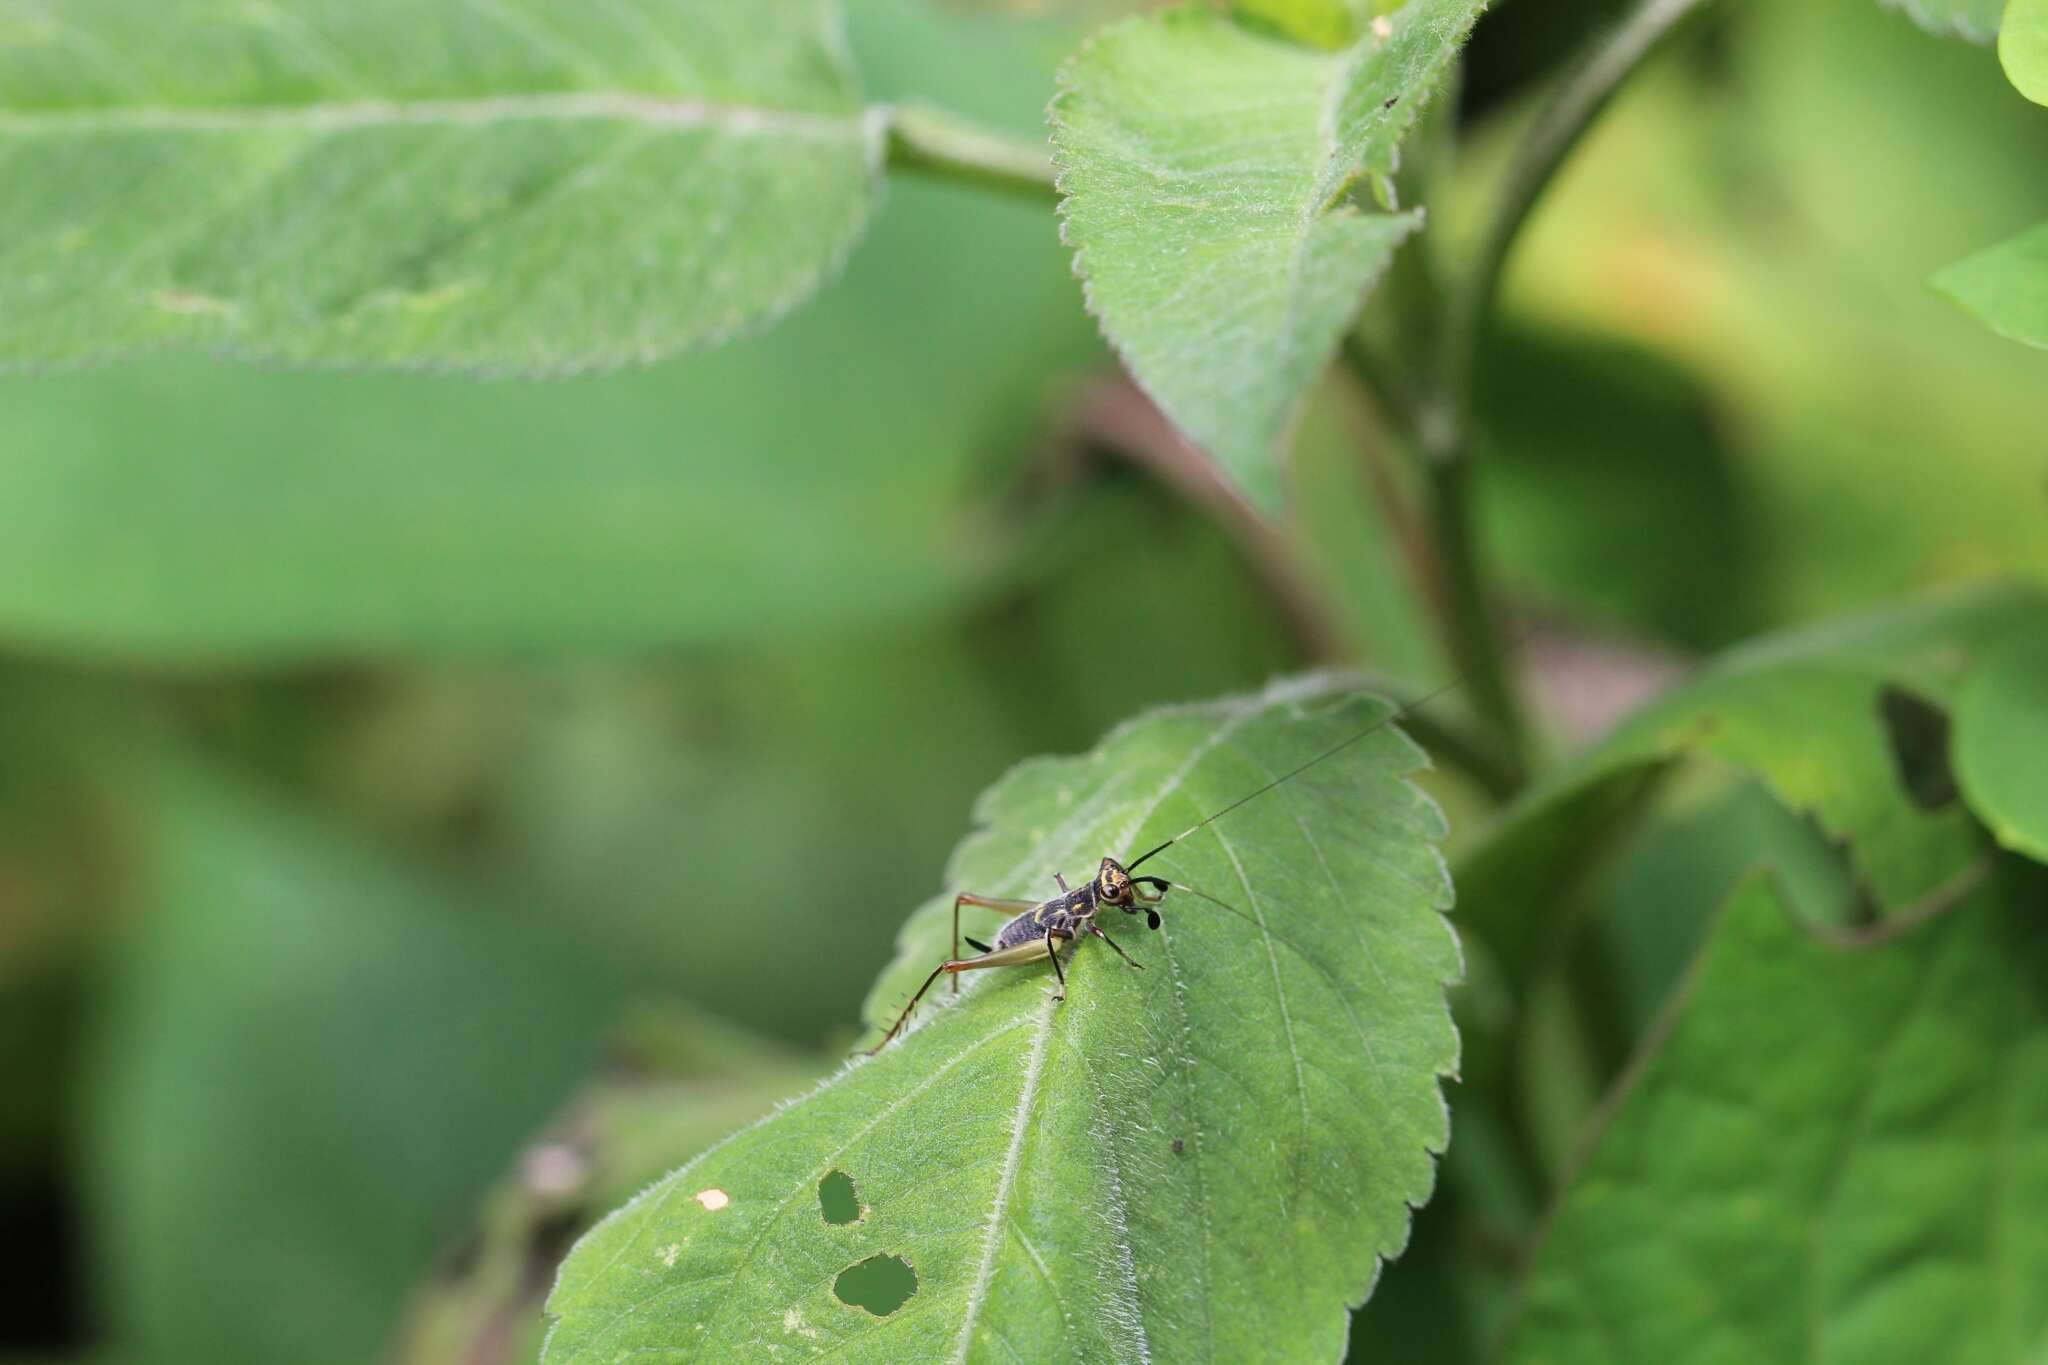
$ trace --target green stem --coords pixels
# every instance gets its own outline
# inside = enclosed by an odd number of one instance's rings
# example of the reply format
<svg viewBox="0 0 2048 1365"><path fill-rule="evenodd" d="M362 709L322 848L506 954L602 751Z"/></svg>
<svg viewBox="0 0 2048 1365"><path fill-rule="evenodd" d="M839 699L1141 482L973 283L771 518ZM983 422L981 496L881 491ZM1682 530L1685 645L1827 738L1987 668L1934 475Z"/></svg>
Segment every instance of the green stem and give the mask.
<svg viewBox="0 0 2048 1365"><path fill-rule="evenodd" d="M986 128L949 111L927 104L893 106L884 111L888 133L888 162L891 168L917 171L982 187L1026 196L1042 202L1056 202L1058 197L1050 153L1043 141L1034 142Z"/></svg>
<svg viewBox="0 0 2048 1365"><path fill-rule="evenodd" d="M1707 0L1642 0L1618 25L1598 36L1532 123L1512 159L1474 262L1452 292L1435 374L1405 406L1411 440L1422 461L1429 488L1447 644L1478 708L1519 761L1527 763L1527 732L1499 625L1497 607L1481 565L1471 503L1471 403L1480 345L1492 314L1506 262L1525 221L1578 141L1627 76L1679 24Z"/></svg>
<svg viewBox="0 0 2048 1365"><path fill-rule="evenodd" d="M1492 311L1507 258L1530 213L1577 142L1623 82L1679 23L1701 7L1707 0L1642 0L1617 26L1601 31L1533 121L1513 156L1476 257L1453 301L1445 350L1445 386L1460 404L1451 416L1462 426L1479 342Z"/></svg>

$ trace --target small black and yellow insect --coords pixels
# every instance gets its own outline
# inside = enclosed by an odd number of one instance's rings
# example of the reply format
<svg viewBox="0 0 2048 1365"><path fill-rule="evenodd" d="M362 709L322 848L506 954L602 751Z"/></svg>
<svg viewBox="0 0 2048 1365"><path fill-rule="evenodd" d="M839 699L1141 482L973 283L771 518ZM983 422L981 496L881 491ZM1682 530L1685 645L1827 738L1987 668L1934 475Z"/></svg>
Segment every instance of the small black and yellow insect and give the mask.
<svg viewBox="0 0 2048 1365"><path fill-rule="evenodd" d="M902 1033L921 999L942 974L1015 966L1049 958L1060 987L1055 1000L1064 1000L1065 974L1059 955L1061 949L1088 936L1102 940L1134 969L1143 969L1096 922L1104 909L1119 909L1132 916L1143 911L1148 929L1157 930L1163 921L1155 906L1172 890L1183 890L1212 901L1217 898L1165 877L1132 875L1143 863L1236 809L1341 752L1456 686L1455 681L1399 708L1125 864L1105 855L1095 876L1079 888L1070 888L1061 873L1053 874L1060 894L1043 902L960 893L953 904L953 950L950 958L936 966L868 1056L876 1054ZM961 958L959 918L962 905L1014 912L991 945L970 937L965 940L980 955Z"/></svg>

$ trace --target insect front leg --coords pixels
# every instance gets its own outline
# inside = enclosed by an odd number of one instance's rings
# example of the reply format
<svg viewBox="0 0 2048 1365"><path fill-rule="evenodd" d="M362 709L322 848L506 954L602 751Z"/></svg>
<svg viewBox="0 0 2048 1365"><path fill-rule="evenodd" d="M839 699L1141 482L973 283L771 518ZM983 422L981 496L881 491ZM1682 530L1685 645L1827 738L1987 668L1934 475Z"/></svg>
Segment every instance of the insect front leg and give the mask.
<svg viewBox="0 0 2048 1365"><path fill-rule="evenodd" d="M985 897L971 893L961 893L954 899L951 958L957 961L960 957L960 938L959 915L962 904L1016 913L1031 908L1037 903L1027 899ZM960 984L956 977L952 983L952 993L957 994Z"/></svg>
<svg viewBox="0 0 2048 1365"><path fill-rule="evenodd" d="M1097 925L1091 922L1089 926L1089 932L1106 943L1128 964L1135 969L1143 970L1143 964L1137 962L1133 959L1112 939Z"/></svg>

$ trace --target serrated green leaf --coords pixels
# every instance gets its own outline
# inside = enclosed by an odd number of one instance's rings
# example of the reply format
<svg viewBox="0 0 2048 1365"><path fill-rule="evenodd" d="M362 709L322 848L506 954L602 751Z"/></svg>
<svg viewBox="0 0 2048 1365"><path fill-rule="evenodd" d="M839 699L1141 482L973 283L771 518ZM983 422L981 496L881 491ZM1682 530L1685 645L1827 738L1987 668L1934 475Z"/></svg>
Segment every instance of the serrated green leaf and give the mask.
<svg viewBox="0 0 2048 1365"><path fill-rule="evenodd" d="M1038 527L994 507L1000 473L1043 428L1031 416L1059 373L1092 360L1097 344L1065 289L1066 262L1042 210L909 184L841 283L775 333L657 369L541 386L456 384L420 376L258 373L176 356L90 373L0 381L0 637L46 649L168 660L274 660L397 651L412 655L619 649L786 638L793 632L886 623L952 604L988 582Z"/></svg>
<svg viewBox="0 0 2048 1365"><path fill-rule="evenodd" d="M1741 1360L2022 1362L2041 1359L2048 1341L2048 1153L2048 927L2040 871L2013 862L1993 885L1887 944L1851 949L1825 944L1795 924L1768 880L1751 881L1724 909L1662 1045L1649 1054L1566 1196L1524 1285L1522 1317L1506 1357L1519 1365L1594 1360L1659 1361L1674 1365Z"/></svg>
<svg viewBox="0 0 2048 1365"><path fill-rule="evenodd" d="M1931 279L1932 286L2003 336L2037 347L2048 347L2048 222L1942 268Z"/></svg>
<svg viewBox="0 0 2048 1365"><path fill-rule="evenodd" d="M1962 691L1955 715L1955 766L1963 795L2003 846L2048 863L2048 621L2013 634L1975 670Z"/></svg>
<svg viewBox="0 0 2048 1365"><path fill-rule="evenodd" d="M1998 35L1998 49L2001 63L2014 87L2035 103L2048 104L2048 0L2008 0Z"/></svg>
<svg viewBox="0 0 2048 1365"><path fill-rule="evenodd" d="M1044 967L984 972L904 1039L674 1174L590 1234L566 1263L548 1308L558 1319L545 1359L558 1365L646 1349L704 1361L835 1352L858 1359L936 1359L1010 1352L1030 1360L1332 1358L1343 1344L1346 1307L1366 1297L1378 1260L1399 1251L1448 1133L1438 1079L1456 1066L1457 1045L1442 993L1460 970L1440 858L1441 816L1406 780L1422 756L1389 727L1172 849L1146 868L1191 881L1237 908L1171 895L1159 934L1119 915L1109 929L1148 970L1133 971L1096 943L1075 952L1062 1004ZM1388 712L1316 679L1249 698L1158 713L1119 730L1087 757L1026 762L978 803L983 829L959 848L949 880L993 895L1051 892L1053 870L1086 878L1104 853L1128 854L1169 836ZM835 1296L840 1274L879 1255L899 1257L915 1271L915 1293L881 1317ZM900 966L922 976L944 951L949 894L912 917ZM866 1213L856 1224L828 1225L819 1212L819 1182L835 1169L852 1178Z"/></svg>
<svg viewBox="0 0 2048 1365"><path fill-rule="evenodd" d="M811 293L847 253L875 203L881 139L856 90L835 0L650 0L630 5L564 6L537 0L314 0L289 6L223 7L192 0L78 0L60 7L16 2L0 8L0 147L10 188L0 205L9 266L0 280L0 364L77 362L167 343L196 342L292 361L545 372L650 360L764 323Z"/></svg>
<svg viewBox="0 0 2048 1365"><path fill-rule="evenodd" d="M1906 14L1923 29L1940 36L1960 37L1978 43L1989 44L1999 32L2001 16L2007 0L1884 0L1885 4Z"/></svg>
<svg viewBox="0 0 2048 1365"><path fill-rule="evenodd" d="M1825 834L1840 841L1862 889L1885 912L1905 910L1950 882L1980 854L1984 839L1967 807L1942 785L1949 773L1938 727L1973 665L2011 632L2048 616L2048 601L2030 587L1998 586L1931 599L1761 640L1726 655L1627 720L1615 732L1525 796L1457 866L1463 918L1518 979L1539 959L1538 947L1556 921L1544 912L1644 810L1651 785L1674 764L1707 758L1753 775L1787 808L1814 817ZM1937 733L1908 733L1924 723Z"/></svg>
<svg viewBox="0 0 2048 1365"><path fill-rule="evenodd" d="M1482 6L1479 0L1418 0L1338 53L1305 47L1259 33L1209 9L1189 8L1115 24L1091 41L1065 66L1051 113L1066 232L1094 314L1140 384L1248 497L1270 512L1281 504L1280 457L1284 430L1369 288L1421 217L1355 203L1353 186L1391 176L1399 141L1436 88Z"/></svg>

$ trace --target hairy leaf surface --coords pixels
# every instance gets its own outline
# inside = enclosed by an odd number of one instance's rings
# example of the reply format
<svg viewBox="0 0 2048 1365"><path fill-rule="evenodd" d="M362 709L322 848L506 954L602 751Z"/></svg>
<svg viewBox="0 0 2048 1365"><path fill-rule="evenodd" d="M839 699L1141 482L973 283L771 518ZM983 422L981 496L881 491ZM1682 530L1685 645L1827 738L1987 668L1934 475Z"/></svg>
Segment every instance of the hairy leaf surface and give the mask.
<svg viewBox="0 0 2048 1365"><path fill-rule="evenodd" d="M455 366L526 373L642 361L721 339L793 306L833 271L866 220L875 196L880 139L858 96L835 0L657 0L568 6L532 0L346 0L219 6L191 0L77 0L63 5L0 3L0 154L9 190L1 199L0 363L73 362L165 343L195 341L302 362Z"/></svg>
<svg viewBox="0 0 2048 1365"><path fill-rule="evenodd" d="M1834 947L1796 925L1768 880L1751 880L1725 908L1663 1042L1643 1062L1568 1193L1525 1284L1523 1315L1506 1358L1519 1363L1646 1359L1676 1365L1735 1360L1937 1360L1986 1364L2040 1360L2048 1348L2048 1220L2048 928L2041 871L2015 861L1965 902L1879 946Z"/></svg>
<svg viewBox="0 0 2048 1365"><path fill-rule="evenodd" d="M1064 69L1052 112L1066 233L1092 309L1138 382L1249 498L1271 511L1282 499L1278 467L1283 431L1372 284L1421 217L1356 203L1353 187L1391 176L1399 142L1435 89L1481 8L1480 0L1415 0L1338 52L1298 45L1204 8L1187 8L1116 24L1085 46Z"/></svg>
<svg viewBox="0 0 2048 1365"><path fill-rule="evenodd" d="M2042 223L1939 270L1931 279L1932 286L2005 337L2037 347L2048 347L2048 223Z"/></svg>
<svg viewBox="0 0 2048 1365"><path fill-rule="evenodd" d="M1423 757L1389 727L1171 849L1143 870L1188 879L1234 907L1170 895L1158 934L1117 913L1108 929L1147 970L1135 972L1095 941L1073 953L1066 1002L1055 1003L1047 966L980 972L905 1038L664 1180L587 1237L565 1265L548 1308L559 1318L545 1358L556 1365L655 1350L682 1361L835 1353L858 1359L1333 1359L1344 1344L1346 1310L1369 1292L1379 1260L1400 1250L1448 1135L1438 1079L1456 1067L1457 1046L1442 991L1460 972L1440 855L1441 816L1405 779ZM1052 872L1087 878L1105 853L1127 855L1166 838L1355 732L1388 709L1311 679L1249 698L1161 712L1118 730L1086 757L1028 761L990 790L977 809L984 827L956 852L946 894L913 916L884 994L943 957L953 888L1020 897L1052 891ZM901 1258L916 1274L916 1293L883 1317L834 1293L842 1272L880 1255ZM820 1218L819 1182L838 1169L858 1186L861 1220L837 1225ZM967 932L992 932L986 910Z"/></svg>
<svg viewBox="0 0 2048 1365"><path fill-rule="evenodd" d="M654 369L548 385L477 386L412 375L255 373L184 356L76 375L0 378L0 638L126 658L272 661L394 651L416 654L626 649L785 638L792 632L887 623L953 603L993 579L1043 525L1026 510L1000 506L996 473L1044 430L1028 413L1061 372L1098 354L1091 330L1062 290L1065 264L1050 223L1022 205L907 184L844 280L774 333ZM906 272L927 286L915 300L901 293ZM1009 320L1001 330L985 326L989 307Z"/></svg>

